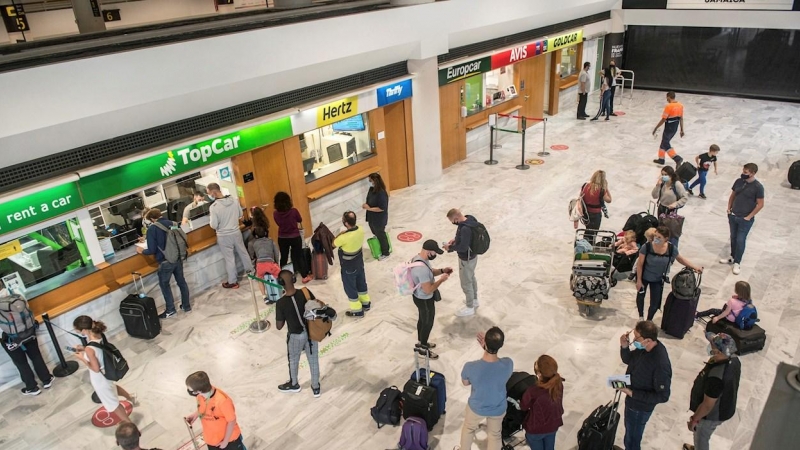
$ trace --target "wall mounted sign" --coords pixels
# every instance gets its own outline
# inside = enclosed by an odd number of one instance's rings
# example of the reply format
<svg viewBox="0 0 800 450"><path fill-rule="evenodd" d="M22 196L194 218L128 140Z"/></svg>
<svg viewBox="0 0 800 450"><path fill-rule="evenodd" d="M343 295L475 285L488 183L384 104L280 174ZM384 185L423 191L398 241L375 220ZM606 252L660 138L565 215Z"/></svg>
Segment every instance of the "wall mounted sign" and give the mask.
<svg viewBox="0 0 800 450"><path fill-rule="evenodd" d="M147 185L155 184L164 179L186 172L195 170L233 156L286 139L292 136L291 118L287 117L241 130L140 160L81 178L80 185L84 203L89 204L111 198Z"/></svg>
<svg viewBox="0 0 800 450"><path fill-rule="evenodd" d="M254 181L254 173L252 172L248 172L243 175L243 181L244 183L248 183Z"/></svg>
<svg viewBox="0 0 800 450"><path fill-rule="evenodd" d="M545 52L550 52L554 51L580 43L583 39L583 30L579 30L574 32L569 33L552 38L547 39L547 48Z"/></svg>
<svg viewBox="0 0 800 450"><path fill-rule="evenodd" d="M101 12L99 2L99 0L89 0L92 11L93 16L96 17L101 17Z"/></svg>
<svg viewBox="0 0 800 450"><path fill-rule="evenodd" d="M0 202L0 235L60 216L72 211L79 209L84 206L77 182L71 182L39 191L13 200Z"/></svg>
<svg viewBox="0 0 800 450"><path fill-rule="evenodd" d="M320 107L316 108L317 123L317 127L322 127L337 122L341 120L358 114L358 96L354 96L334 101Z"/></svg>
<svg viewBox="0 0 800 450"><path fill-rule="evenodd" d="M439 69L439 85L442 86L450 83L459 80L478 74L487 72L492 69L492 64L491 57L488 56L483 58L470 61L445 68Z"/></svg>
<svg viewBox="0 0 800 450"><path fill-rule="evenodd" d="M293 132L296 135L320 128L377 108L378 106L377 91L373 89L361 93L356 96L336 100L316 108L305 109L291 116L291 123Z"/></svg>
<svg viewBox="0 0 800 450"><path fill-rule="evenodd" d="M546 39L541 41L538 41L494 54L491 57L491 63L492 69L494 69L513 64L522 60L546 53L548 52L547 43Z"/></svg>
<svg viewBox="0 0 800 450"><path fill-rule="evenodd" d="M0 9L0 15L2 16L7 32L25 32L30 30L24 10L23 5L19 4L17 5L3 5Z"/></svg>
<svg viewBox="0 0 800 450"><path fill-rule="evenodd" d="M779 10L790 11L793 7L794 0L667 0L667 9L693 9L716 10Z"/></svg>
<svg viewBox="0 0 800 450"><path fill-rule="evenodd" d="M408 98L412 97L412 83L411 78L397 83L381 87L376 90L378 105L380 107Z"/></svg>
<svg viewBox="0 0 800 450"><path fill-rule="evenodd" d="M102 10L102 15L105 23L106 22L121 21L121 17L120 10L118 9L113 9L111 10Z"/></svg>
<svg viewBox="0 0 800 450"><path fill-rule="evenodd" d="M8 257L22 252L21 242L17 239L4 244L0 245L0 260L6 259Z"/></svg>

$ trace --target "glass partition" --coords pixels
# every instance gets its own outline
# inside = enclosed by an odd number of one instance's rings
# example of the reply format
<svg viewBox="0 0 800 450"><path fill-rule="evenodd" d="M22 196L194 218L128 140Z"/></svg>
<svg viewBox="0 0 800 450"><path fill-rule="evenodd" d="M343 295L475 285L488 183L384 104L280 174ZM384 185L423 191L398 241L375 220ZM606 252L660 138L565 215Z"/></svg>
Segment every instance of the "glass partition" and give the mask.
<svg viewBox="0 0 800 450"><path fill-rule="evenodd" d="M561 78L565 78L577 74L579 70L578 65L578 46L576 45L561 50L561 61L560 74Z"/></svg>

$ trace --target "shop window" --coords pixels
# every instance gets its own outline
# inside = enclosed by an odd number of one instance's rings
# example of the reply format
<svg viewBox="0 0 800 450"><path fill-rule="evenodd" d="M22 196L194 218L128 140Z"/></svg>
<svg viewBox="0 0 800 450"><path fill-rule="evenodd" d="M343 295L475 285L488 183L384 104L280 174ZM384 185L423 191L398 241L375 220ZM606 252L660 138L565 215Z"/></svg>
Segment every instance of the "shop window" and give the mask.
<svg viewBox="0 0 800 450"><path fill-rule="evenodd" d="M359 114L354 116L324 127L304 133L299 136L306 182L310 182L367 159L376 155L370 144L370 138L367 114Z"/></svg>
<svg viewBox="0 0 800 450"><path fill-rule="evenodd" d="M483 84L484 78L483 74L479 74L465 79L465 87L464 104L461 106L466 106L468 116L479 112L483 109L484 102L483 89Z"/></svg>
<svg viewBox="0 0 800 450"><path fill-rule="evenodd" d="M21 294L30 299L50 291L94 271L94 267L90 260L82 231L77 219L71 218L63 222L30 232L11 241L4 242L2 245L14 243L13 247L20 250L16 253L11 254L0 260L0 277L11 290Z"/></svg>
<svg viewBox="0 0 800 450"><path fill-rule="evenodd" d="M465 92L462 105L467 108L467 115L472 115L480 112L485 108L491 107L512 99L516 97L517 93L514 83L514 66L510 65L496 69L492 71L470 77L465 80Z"/></svg>
<svg viewBox="0 0 800 450"><path fill-rule="evenodd" d="M578 65L578 46L576 45L561 50L561 70L560 75L562 79L577 74L579 70Z"/></svg>

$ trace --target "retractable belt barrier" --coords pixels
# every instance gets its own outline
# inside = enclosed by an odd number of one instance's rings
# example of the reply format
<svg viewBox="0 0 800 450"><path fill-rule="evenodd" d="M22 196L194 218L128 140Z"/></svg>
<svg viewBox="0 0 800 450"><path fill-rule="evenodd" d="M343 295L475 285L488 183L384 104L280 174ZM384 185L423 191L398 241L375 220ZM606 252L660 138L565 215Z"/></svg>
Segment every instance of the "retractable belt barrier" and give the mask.
<svg viewBox="0 0 800 450"><path fill-rule="evenodd" d="M546 149L546 130L547 118L534 118L517 115L507 114L495 114L489 116L490 136L490 152L489 159L484 162L488 165L494 165L499 162L493 158L493 154L495 138L495 132L500 131L510 133L521 134L522 138L521 153L521 163L515 167L520 170L526 170L530 168L525 159L525 140L527 125L528 121L539 122L543 122L543 144L542 151L537 153L540 156L547 156L550 154ZM497 116L502 117L517 119L521 120L521 130L515 130L500 128L495 126Z"/></svg>
<svg viewBox="0 0 800 450"><path fill-rule="evenodd" d="M262 320L260 317L259 307L254 285L253 284L253 280L281 289L282 289L282 286L278 285L257 277L251 274L247 275L254 303L255 319L249 326L249 330L254 333L261 333L267 331L270 327L270 322L267 320Z"/></svg>

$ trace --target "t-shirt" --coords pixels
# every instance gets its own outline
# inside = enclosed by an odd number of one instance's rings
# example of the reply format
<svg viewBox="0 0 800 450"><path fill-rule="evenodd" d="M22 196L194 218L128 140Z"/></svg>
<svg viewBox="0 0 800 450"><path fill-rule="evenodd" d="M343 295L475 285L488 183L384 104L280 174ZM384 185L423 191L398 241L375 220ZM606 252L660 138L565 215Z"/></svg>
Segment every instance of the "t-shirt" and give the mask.
<svg viewBox="0 0 800 450"><path fill-rule="evenodd" d="M273 217L278 227L278 238L290 238L299 237L300 233L298 223L302 222L302 218L299 212L296 208L292 208L287 211L274 211Z"/></svg>
<svg viewBox="0 0 800 450"><path fill-rule="evenodd" d="M721 421L729 420L735 413L737 401L741 369L741 365L739 359L733 355L729 360L721 362L709 361L694 381L690 397L690 410L696 412L706 395L717 400L709 413L704 418L708 420Z"/></svg>
<svg viewBox="0 0 800 450"><path fill-rule="evenodd" d="M584 70L580 72L579 78L579 82L578 93L583 94L588 93L589 85L590 78L587 72Z"/></svg>
<svg viewBox="0 0 800 450"><path fill-rule="evenodd" d="M376 192L374 187L371 187L367 195L366 202L368 206L380 208L384 212L378 212L366 211L366 221L371 224L379 226L386 226L388 219L388 195L386 191Z"/></svg>
<svg viewBox="0 0 800 450"><path fill-rule="evenodd" d="M284 296L277 301L276 308L276 322L285 322L289 334L300 334L304 332L304 323L302 325L298 316L298 312L302 315L305 309L305 304L307 300L314 300L316 296L308 289L310 299L306 299L302 289L298 289L293 296ZM297 311L292 304L293 300L297 307Z"/></svg>
<svg viewBox="0 0 800 450"><path fill-rule="evenodd" d="M668 242L668 248L666 253L662 255L656 253L651 243L647 243L640 248L639 253L645 257L642 276L642 280L648 282L656 282L660 281L666 272L668 267L675 261L679 253L678 248ZM672 257L669 257L671 251Z"/></svg>
<svg viewBox="0 0 800 450"><path fill-rule="evenodd" d="M428 282L433 283L435 280L430 263L418 255L411 259L411 263L417 262L421 262L424 264L415 266L410 269L412 277L414 281L414 285L418 286L415 290L413 294L416 298L427 300L433 298L433 293L427 294L423 291L421 284Z"/></svg>
<svg viewBox="0 0 800 450"><path fill-rule="evenodd" d="M711 166L711 164L717 161L717 157L713 156L708 153L704 153L699 156L700 163L697 169L703 171L708 171Z"/></svg>
<svg viewBox="0 0 800 450"><path fill-rule="evenodd" d="M725 318L731 322L735 322L736 319L747 304L748 303L733 297L727 301L727 306L731 308L731 313Z"/></svg>
<svg viewBox="0 0 800 450"><path fill-rule="evenodd" d="M223 441L228 423L236 421L235 407L231 399L224 392L219 389L215 388L215 391L208 401L201 395L196 396L198 406L197 411L201 420L205 442L211 445L215 446L219 444ZM238 439L242 433L237 423L230 437L231 441Z"/></svg>
<svg viewBox="0 0 800 450"><path fill-rule="evenodd" d="M343 233L334 239L334 246L341 249L348 254L353 254L358 252L362 249L364 241L364 230L360 227L356 227Z"/></svg>
<svg viewBox="0 0 800 450"><path fill-rule="evenodd" d="M763 185L756 179L749 183L741 178L735 181L732 187L733 192L736 194L731 208L733 215L740 217L744 217L748 215L755 209L758 199L763 199L765 193Z"/></svg>
<svg viewBox="0 0 800 450"><path fill-rule="evenodd" d="M683 116L684 108L682 104L678 102L673 102L667 104L664 109L662 114L662 118L665 119L665 124L677 124Z"/></svg>
<svg viewBox="0 0 800 450"><path fill-rule="evenodd" d="M502 415L506 412L507 402L506 384L513 371L513 362L510 358L504 357L495 362L489 362L482 360L467 362L462 369L461 378L470 382L471 392L468 403L473 412L480 416L493 417Z"/></svg>
<svg viewBox="0 0 800 450"><path fill-rule="evenodd" d="M187 220L190 219L190 214L192 210L193 209L199 206L201 206L207 203L206 201L201 200L198 202L194 201L185 207L182 214L182 218Z"/></svg>

